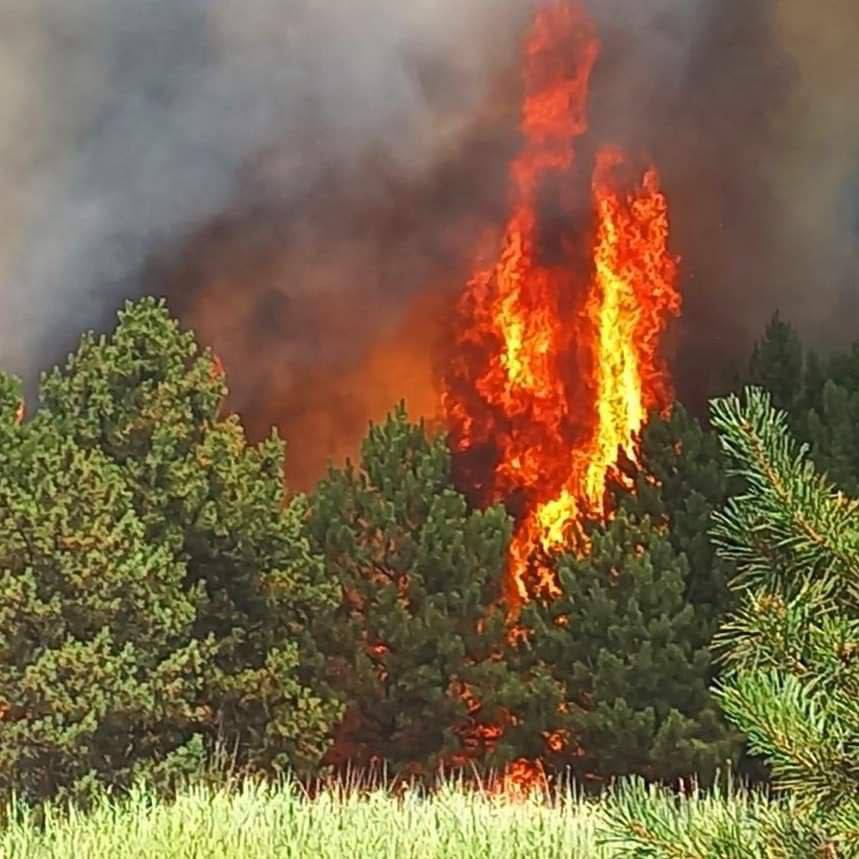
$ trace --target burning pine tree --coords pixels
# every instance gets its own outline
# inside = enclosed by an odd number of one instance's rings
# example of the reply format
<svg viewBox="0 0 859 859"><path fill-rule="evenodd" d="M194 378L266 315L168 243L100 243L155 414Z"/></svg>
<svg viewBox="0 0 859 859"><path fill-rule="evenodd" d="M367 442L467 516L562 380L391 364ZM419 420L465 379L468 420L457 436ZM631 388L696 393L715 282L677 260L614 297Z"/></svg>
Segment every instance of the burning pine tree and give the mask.
<svg viewBox="0 0 859 859"><path fill-rule="evenodd" d="M447 376L444 407L461 484L479 504L504 502L519 522L510 550L506 594L513 614L529 598L557 596L558 588L545 557L576 539L583 516L604 514L604 481L621 450L634 459L634 440L650 409L670 404L670 382L660 356L661 337L670 319L680 311L676 260L668 250L668 205L654 168L638 174L619 149L605 145L588 157L577 157L576 145L587 133L588 89L600 47L592 22L578 0L555 0L541 7L526 47L522 151L510 167L512 210L497 263L472 277L459 304L457 356Z"/></svg>

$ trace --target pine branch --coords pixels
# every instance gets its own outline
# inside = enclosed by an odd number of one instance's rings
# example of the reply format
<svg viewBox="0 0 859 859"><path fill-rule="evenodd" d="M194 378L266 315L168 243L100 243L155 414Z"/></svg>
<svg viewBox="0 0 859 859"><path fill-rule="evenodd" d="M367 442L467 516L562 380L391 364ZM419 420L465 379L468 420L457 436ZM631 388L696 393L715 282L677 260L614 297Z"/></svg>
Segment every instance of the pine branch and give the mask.
<svg viewBox="0 0 859 859"><path fill-rule="evenodd" d="M854 525L859 502L845 499L823 475L818 474L808 456L808 447L795 441L788 430L786 414L773 408L768 394L756 389L748 389L744 405L736 395L716 401L713 406L713 424L720 433L722 446L730 461L737 463L730 471L731 475L743 478L746 484L745 493L730 500L724 511L715 513L712 535L722 557L736 563L742 572L733 584L740 589L770 582L775 574L782 574L784 586L803 585L799 580L825 582L835 591L839 584L846 584L854 601L859 600L859 543Z"/></svg>
<svg viewBox="0 0 859 859"><path fill-rule="evenodd" d="M775 671L763 672L743 672L728 679L717 692L727 714L749 738L752 753L768 755L778 787L793 792L804 805L830 810L859 788L854 750L857 738L856 725L842 719L844 700L814 691L813 685Z"/></svg>
<svg viewBox="0 0 859 859"><path fill-rule="evenodd" d="M725 651L729 669L717 693L729 718L749 737L752 751L769 758L777 786L796 799L797 818L774 817L760 825L780 834L783 849L772 855L845 855L833 851L855 828L849 809L859 793L859 630L859 530L856 525L859 502L845 499L810 461L807 446L798 445L788 430L786 414L775 411L767 394L751 388L743 405L736 396L713 403L713 416L724 449L733 466L731 473L745 481L745 492L729 502L723 512L715 515L713 533L720 555L736 563L740 574L733 586L744 593L741 606L719 634L718 645Z"/></svg>
<svg viewBox="0 0 859 859"><path fill-rule="evenodd" d="M640 859L748 859L752 856L764 855L750 804L737 797L716 796L700 797L697 792L680 800L666 789L647 785L641 778L626 782L613 792L603 811L603 830L598 843L620 849L623 855Z"/></svg>

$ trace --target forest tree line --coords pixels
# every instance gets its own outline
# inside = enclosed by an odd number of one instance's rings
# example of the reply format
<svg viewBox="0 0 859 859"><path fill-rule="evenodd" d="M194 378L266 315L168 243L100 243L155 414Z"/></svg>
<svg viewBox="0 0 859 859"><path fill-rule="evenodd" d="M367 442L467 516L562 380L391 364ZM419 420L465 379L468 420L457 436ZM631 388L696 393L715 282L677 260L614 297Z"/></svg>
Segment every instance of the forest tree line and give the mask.
<svg viewBox="0 0 859 859"><path fill-rule="evenodd" d="M393 773L431 778L445 765L500 769L521 757L598 788L620 775L673 784L694 775L707 784L729 765L755 780L769 778L767 751L720 690L731 662L718 659L720 632L747 609L742 581L749 556L718 541L719 521L755 482L732 462L729 424L692 416L679 402L667 415L653 415L642 435L640 456L609 484L612 517L588 525L591 551L561 553L552 559L562 593L556 601L527 603L519 621L523 635L510 639L501 586L513 522L502 506L474 510L453 483L451 456L444 439L409 418L403 406L369 430L356 463L332 468L309 494L291 494L282 479L285 456L301 456L301 439L248 442L238 417L223 412L227 383L216 359L154 299L127 305L109 336L85 335L67 363L43 375L38 408L23 420L20 384L0 373L0 795L85 798L106 785L125 786L142 777L164 790L205 768L216 748L225 748L242 771L307 777L344 767L384 765ZM763 335L736 390L754 384L769 397L749 404L796 441L838 498L859 497L859 347L824 359L806 351L793 328L776 317ZM786 538L766 555L778 570L796 545Z"/></svg>

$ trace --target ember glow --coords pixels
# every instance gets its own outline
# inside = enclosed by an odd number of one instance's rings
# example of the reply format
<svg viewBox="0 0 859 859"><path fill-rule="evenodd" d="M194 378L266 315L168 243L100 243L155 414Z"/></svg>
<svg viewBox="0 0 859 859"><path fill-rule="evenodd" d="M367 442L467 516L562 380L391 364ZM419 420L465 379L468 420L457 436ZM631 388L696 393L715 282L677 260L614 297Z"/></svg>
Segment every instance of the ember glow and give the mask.
<svg viewBox="0 0 859 859"><path fill-rule="evenodd" d="M446 379L444 409L462 486L482 503L505 502L519 522L510 550L506 598L513 614L528 598L557 596L558 588L546 559L552 552L582 539L578 526L584 516L604 516L604 483L621 450L635 459L635 438L651 409L668 406L672 389L660 353L663 332L680 309L676 260L668 250L668 205L653 167L636 168L616 147L585 145L589 83L599 55L599 41L592 22L579 0L555 0L541 7L526 47L521 153L510 166L511 212L497 261L472 277L459 303L457 355Z"/></svg>

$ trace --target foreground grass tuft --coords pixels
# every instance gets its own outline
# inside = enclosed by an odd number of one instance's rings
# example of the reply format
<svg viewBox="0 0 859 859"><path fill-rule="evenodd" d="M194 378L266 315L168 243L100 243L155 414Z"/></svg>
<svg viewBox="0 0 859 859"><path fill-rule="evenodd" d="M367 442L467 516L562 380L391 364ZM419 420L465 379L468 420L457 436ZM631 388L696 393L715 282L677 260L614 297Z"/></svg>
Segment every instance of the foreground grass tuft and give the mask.
<svg viewBox="0 0 859 859"><path fill-rule="evenodd" d="M88 813L49 806L40 820L28 809L13 806L0 833L0 856L21 859L99 859L116 855L128 859L198 859L215 856L225 859L329 859L353 856L396 859L534 857L545 859L609 859L613 857L658 855L621 841L601 847L609 820L622 818L627 787L617 797L588 802L572 793L510 802L484 793L467 792L452 784L430 797L414 789L397 798L380 788L358 792L327 785L312 800L290 781L275 789L250 782L231 790L187 786L173 802L160 802L140 787L122 799L105 797ZM661 819L674 816L686 832L705 830L727 819L744 822L765 799L738 790L730 796L691 795L680 800L653 793L652 814ZM693 849L677 856L697 856Z"/></svg>

